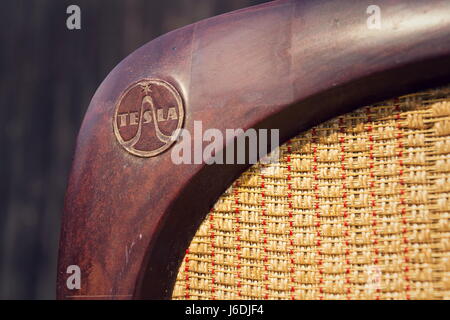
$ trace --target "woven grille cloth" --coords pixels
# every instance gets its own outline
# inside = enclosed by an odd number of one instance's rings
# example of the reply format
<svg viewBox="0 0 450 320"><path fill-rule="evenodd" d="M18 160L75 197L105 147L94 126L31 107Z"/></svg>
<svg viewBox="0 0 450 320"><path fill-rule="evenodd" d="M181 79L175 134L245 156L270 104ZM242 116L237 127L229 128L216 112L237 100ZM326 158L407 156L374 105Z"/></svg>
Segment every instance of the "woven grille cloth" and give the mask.
<svg viewBox="0 0 450 320"><path fill-rule="evenodd" d="M412 94L366 107L333 119L299 135L280 147L280 162L275 164L256 164L241 175L219 199L198 230L187 251L179 271L173 294L173 299L450 299L450 87L440 89Z"/></svg>

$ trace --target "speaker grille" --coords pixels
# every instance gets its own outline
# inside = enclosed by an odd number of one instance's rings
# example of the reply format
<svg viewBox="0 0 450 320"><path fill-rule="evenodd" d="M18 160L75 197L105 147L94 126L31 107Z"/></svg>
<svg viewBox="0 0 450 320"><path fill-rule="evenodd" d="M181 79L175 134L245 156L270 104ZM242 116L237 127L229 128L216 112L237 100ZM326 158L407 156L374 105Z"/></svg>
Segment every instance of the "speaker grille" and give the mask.
<svg viewBox="0 0 450 320"><path fill-rule="evenodd" d="M199 228L188 249L179 270L172 299L450 299L450 285L450 86L440 89L411 94L363 108L333 119L299 135L280 147L280 162L275 164L257 164L241 175L220 198Z"/></svg>

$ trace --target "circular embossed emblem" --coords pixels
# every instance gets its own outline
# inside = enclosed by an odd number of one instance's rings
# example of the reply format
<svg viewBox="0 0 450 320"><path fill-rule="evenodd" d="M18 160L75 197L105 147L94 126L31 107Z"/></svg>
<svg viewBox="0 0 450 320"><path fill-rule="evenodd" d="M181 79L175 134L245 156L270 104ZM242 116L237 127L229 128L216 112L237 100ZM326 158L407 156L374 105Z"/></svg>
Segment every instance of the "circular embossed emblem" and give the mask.
<svg viewBox="0 0 450 320"><path fill-rule="evenodd" d="M152 157L157 155L168 149L176 140L176 131L182 127L184 116L184 111L181 96L173 86L162 80L150 79L146 79L138 82L129 87L121 96L116 106L113 122L114 133L119 143L129 152L135 155L143 157Z"/></svg>

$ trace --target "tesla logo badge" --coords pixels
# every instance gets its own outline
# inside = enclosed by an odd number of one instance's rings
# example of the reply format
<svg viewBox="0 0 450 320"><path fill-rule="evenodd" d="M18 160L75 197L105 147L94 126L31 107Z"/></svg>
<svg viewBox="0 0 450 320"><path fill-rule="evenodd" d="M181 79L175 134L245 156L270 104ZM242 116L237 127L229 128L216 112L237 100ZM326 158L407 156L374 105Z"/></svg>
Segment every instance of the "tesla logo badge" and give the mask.
<svg viewBox="0 0 450 320"><path fill-rule="evenodd" d="M172 146L176 139L176 132L182 127L184 118L184 111L181 96L173 86L167 82L161 80L151 79L146 80L142 80L130 86L121 96L116 106L113 123L114 133L119 143L129 152L134 155L142 157L153 157L163 152Z"/></svg>

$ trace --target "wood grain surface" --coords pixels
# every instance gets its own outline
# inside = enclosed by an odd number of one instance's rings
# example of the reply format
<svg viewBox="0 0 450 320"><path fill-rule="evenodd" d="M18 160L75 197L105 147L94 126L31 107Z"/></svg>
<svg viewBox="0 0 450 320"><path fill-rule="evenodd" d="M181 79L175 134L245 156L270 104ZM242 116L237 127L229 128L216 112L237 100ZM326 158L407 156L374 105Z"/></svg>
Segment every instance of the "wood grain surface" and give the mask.
<svg viewBox="0 0 450 320"><path fill-rule="evenodd" d="M211 16L263 2L262 0L78 0L2 0L0 7L0 109L0 299L51 299L55 297L56 269L61 217L67 181L74 151L76 138L87 107L98 86L111 70L126 56L155 37L177 28ZM66 8L75 3L81 8L81 30L68 30L66 26Z"/></svg>
<svg viewBox="0 0 450 320"><path fill-rule="evenodd" d="M205 20L172 32L150 42L122 61L108 76L97 91L87 112L80 131L66 198L61 238L58 278L58 298L169 299L180 262L192 237L204 217L220 195L247 166L239 165L174 165L168 151L152 158L139 158L125 151L115 138L112 128L115 106L122 93L133 83L148 78L164 80L174 86L182 96L185 106L185 128L192 132L194 120L202 120L204 128L229 129L280 128L281 142L313 125L359 106L411 91L446 82L450 75L450 4L447 0L415 1L386 0L377 2L382 11L382 30L368 29L366 24L368 1L294 1L281 0L257 6ZM66 288L66 267L75 264L81 267L82 273L81 289L74 292Z"/></svg>

